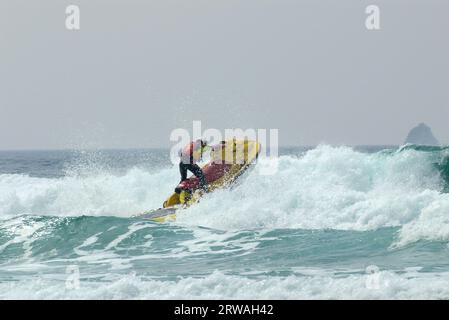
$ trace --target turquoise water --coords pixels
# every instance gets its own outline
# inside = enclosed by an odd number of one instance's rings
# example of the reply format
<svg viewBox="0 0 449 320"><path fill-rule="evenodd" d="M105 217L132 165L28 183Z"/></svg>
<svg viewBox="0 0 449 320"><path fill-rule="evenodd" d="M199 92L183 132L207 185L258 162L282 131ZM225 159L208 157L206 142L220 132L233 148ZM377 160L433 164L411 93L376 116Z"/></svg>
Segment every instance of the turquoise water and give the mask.
<svg viewBox="0 0 449 320"><path fill-rule="evenodd" d="M294 148L283 149L273 174L264 176L260 169L267 160L261 160L231 188L209 194L199 203L181 213L175 222L161 224L130 218L135 214L159 206L179 180L177 168L168 163L168 152L164 150L92 151L87 152L59 151L0 152L0 298L85 299L247 298L262 299L378 299L449 298L449 240L448 150L444 148L425 148L412 146L404 148L369 147L359 148L321 146L307 149Z"/></svg>

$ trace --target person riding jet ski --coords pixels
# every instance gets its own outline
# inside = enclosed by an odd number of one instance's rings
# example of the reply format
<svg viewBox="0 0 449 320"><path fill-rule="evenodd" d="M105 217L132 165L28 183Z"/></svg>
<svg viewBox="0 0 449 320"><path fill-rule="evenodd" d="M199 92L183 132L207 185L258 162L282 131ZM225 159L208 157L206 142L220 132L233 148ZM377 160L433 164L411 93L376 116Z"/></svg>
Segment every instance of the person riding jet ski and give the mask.
<svg viewBox="0 0 449 320"><path fill-rule="evenodd" d="M204 152L208 147L207 142L201 139L191 142L187 145L179 152L180 160L179 167L181 178L181 183L187 179L187 171L192 172L195 176L199 178L199 187L203 190L207 192L208 188L206 180L202 170L198 165L197 162L201 160Z"/></svg>

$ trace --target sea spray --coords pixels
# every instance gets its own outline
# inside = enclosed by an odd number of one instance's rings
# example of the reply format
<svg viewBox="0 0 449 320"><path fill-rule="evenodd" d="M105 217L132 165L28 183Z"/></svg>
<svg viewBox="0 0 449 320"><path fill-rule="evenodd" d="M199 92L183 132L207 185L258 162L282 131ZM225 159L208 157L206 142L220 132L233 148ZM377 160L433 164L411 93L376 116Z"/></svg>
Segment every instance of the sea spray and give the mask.
<svg viewBox="0 0 449 320"><path fill-rule="evenodd" d="M259 175L259 163L247 171L232 187L207 194L199 203L180 213L176 221L162 224L131 218L134 213L158 207L180 179L177 168L166 164L162 152L140 152L106 151L96 155L80 153L69 159L43 153L38 156L18 154L16 162L3 159L0 179L0 298L98 298L102 299L181 298L248 298L253 299L340 298L406 298L449 298L447 279L449 268L448 248L449 232L449 194L444 192L447 185L447 149L410 146L373 152L361 152L348 147L320 146L311 150L291 149L281 155L277 174L270 176ZM67 286L75 275L77 286Z"/></svg>

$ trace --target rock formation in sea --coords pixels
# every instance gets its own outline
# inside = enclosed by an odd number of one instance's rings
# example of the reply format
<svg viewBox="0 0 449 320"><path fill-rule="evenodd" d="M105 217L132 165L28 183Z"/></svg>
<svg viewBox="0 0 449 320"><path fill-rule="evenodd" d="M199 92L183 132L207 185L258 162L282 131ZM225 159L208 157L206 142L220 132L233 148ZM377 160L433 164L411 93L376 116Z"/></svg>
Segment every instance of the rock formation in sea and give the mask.
<svg viewBox="0 0 449 320"><path fill-rule="evenodd" d="M405 143L420 145L438 146L440 145L438 141L434 136L430 127L423 123L420 123L420 124L412 129L409 133L406 139Z"/></svg>

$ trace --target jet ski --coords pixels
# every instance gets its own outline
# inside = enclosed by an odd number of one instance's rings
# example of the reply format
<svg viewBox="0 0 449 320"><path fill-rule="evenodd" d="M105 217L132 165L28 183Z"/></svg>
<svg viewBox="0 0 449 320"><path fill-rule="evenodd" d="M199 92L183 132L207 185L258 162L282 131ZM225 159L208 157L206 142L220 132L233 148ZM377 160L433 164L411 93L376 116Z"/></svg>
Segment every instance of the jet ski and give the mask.
<svg viewBox="0 0 449 320"><path fill-rule="evenodd" d="M255 162L260 152L261 147L258 141L230 139L212 147L210 161L202 167L203 172L208 186L208 192L212 192L217 189L225 188L232 185L237 179L241 175ZM163 222L176 219L176 213L194 204L199 201L205 192L200 189L200 182L197 177L192 176L176 186L174 193L169 196L164 202L162 208L154 210L146 211L134 217L159 222Z"/></svg>

